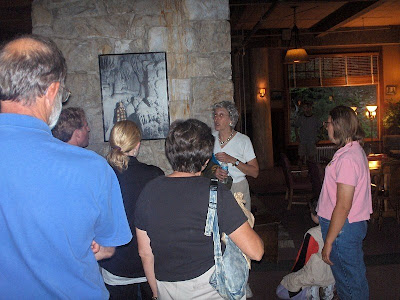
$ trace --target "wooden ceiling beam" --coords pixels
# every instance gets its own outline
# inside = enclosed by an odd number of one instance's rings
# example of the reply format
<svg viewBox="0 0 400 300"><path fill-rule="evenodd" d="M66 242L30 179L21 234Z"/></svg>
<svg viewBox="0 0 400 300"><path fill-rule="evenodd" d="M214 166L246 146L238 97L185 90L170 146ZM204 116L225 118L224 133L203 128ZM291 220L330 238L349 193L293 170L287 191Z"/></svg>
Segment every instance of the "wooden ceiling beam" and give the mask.
<svg viewBox="0 0 400 300"><path fill-rule="evenodd" d="M394 45L399 45L400 43L398 38L400 35L400 26L390 26L390 28L386 27L386 28L366 30L362 28L352 28L348 30L342 30L339 32L334 32L324 37L318 39L314 38L312 34L306 34L302 36L302 46L307 49L321 48L344 47L369 46ZM247 44L247 48L260 47L287 49L287 45L277 36L268 36L264 37L255 35L251 41ZM232 40L232 48L240 44L240 40L233 37Z"/></svg>
<svg viewBox="0 0 400 300"><path fill-rule="evenodd" d="M319 33L316 37L322 37L331 32L341 27L345 24L361 16L370 11L383 4L384 0L378 1L357 1L349 2L342 6L338 9L326 17L310 28L310 31Z"/></svg>
<svg viewBox="0 0 400 300"><path fill-rule="evenodd" d="M270 5L266 11L257 22L250 32L245 36L241 44L240 48L244 48L248 42L250 42L252 35L257 32L260 28L263 21L267 19L274 10L279 1L278 0L274 0L272 4Z"/></svg>
<svg viewBox="0 0 400 300"><path fill-rule="evenodd" d="M273 36L277 36L281 37L282 33L282 29L278 28L274 29L260 29L252 36L262 37ZM231 35L233 38L237 38L241 37L246 36L252 31L248 30L233 30L231 31Z"/></svg>

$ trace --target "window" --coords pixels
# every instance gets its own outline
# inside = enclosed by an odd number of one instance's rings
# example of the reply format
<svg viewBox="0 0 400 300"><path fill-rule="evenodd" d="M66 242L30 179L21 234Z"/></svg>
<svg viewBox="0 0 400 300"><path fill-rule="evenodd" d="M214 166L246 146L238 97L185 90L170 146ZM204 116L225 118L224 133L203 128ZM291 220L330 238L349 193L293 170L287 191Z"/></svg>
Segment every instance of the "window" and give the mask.
<svg viewBox="0 0 400 300"><path fill-rule="evenodd" d="M378 53L361 53L359 54L326 55L318 56L310 56L309 63L288 65L289 83L290 88L308 87L339 86L366 85L375 84L379 82L378 63Z"/></svg>
<svg viewBox="0 0 400 300"><path fill-rule="evenodd" d="M326 121L330 110L337 105L343 105L357 107L357 111L359 119L368 139L373 138L378 138L377 120L375 118L372 122L365 116L366 105L373 104L378 105L378 95L377 88L379 80L379 58L378 53L356 53L329 55L310 56L310 62L303 64L288 65L289 86L290 98L290 124L291 130L289 138L289 142L296 142L294 124L299 114L303 114L300 108L300 102L306 100L313 102L313 112L322 122ZM321 128L319 136L320 141L328 140L327 134L325 129Z"/></svg>
<svg viewBox="0 0 400 300"><path fill-rule="evenodd" d="M365 132L366 138L371 138L371 122L367 118L365 114L366 110L365 109L366 105L377 103L377 84L373 85L352 86L332 87L318 87L294 88L290 90L290 96L291 100L290 107L290 114L291 130L289 140L291 142L295 142L296 140L294 125L298 116L303 113L299 105L301 101L309 101L313 102L313 114L317 116L321 122L326 121L328 117L329 111L338 105L353 106L357 108L358 117ZM327 131L322 127L318 139L321 141L328 140ZM372 129L373 137L377 139L377 122L375 118L372 122Z"/></svg>

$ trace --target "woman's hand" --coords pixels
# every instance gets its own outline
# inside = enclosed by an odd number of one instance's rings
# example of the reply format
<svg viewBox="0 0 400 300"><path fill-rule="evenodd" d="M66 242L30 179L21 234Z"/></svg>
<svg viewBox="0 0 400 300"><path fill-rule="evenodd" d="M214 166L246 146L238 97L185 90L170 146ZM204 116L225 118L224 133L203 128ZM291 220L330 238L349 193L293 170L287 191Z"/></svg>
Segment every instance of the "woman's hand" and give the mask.
<svg viewBox="0 0 400 300"><path fill-rule="evenodd" d="M329 265L333 265L333 264L330 260L330 254L332 249L332 245L328 243L325 243L325 244L322 251L322 257L323 261Z"/></svg>
<svg viewBox="0 0 400 300"><path fill-rule="evenodd" d="M228 177L228 173L227 171L222 169L221 167L217 167L215 173L216 178L220 181L224 181L223 180Z"/></svg>
<svg viewBox="0 0 400 300"><path fill-rule="evenodd" d="M233 157L224 152L219 152L215 154L215 156L218 160L222 162L234 164L236 160L237 159Z"/></svg>
<svg viewBox="0 0 400 300"><path fill-rule="evenodd" d="M240 162L239 165L235 166L236 167L242 172L246 175L256 178L258 177L259 173L259 168L258 163L256 158L255 158L246 163ZM236 158L229 155L224 152L219 152L215 154L215 156L219 161L227 163L231 163L234 166L237 159ZM219 180L220 179L217 174L217 170L216 172L216 176ZM219 171L218 174L222 174Z"/></svg>

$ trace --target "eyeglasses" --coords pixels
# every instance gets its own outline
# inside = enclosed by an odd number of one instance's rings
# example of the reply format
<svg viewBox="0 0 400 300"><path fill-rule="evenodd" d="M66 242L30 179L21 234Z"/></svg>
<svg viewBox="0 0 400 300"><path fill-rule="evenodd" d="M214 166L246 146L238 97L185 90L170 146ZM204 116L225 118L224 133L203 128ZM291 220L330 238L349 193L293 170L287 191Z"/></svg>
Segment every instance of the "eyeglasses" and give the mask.
<svg viewBox="0 0 400 300"><path fill-rule="evenodd" d="M60 84L60 89L63 89L61 90L62 94L62 103L68 102L67 101L71 95L72 94L68 89L61 85Z"/></svg>
<svg viewBox="0 0 400 300"><path fill-rule="evenodd" d="M329 124L333 122L325 121L324 120L323 124L326 129L328 125Z"/></svg>

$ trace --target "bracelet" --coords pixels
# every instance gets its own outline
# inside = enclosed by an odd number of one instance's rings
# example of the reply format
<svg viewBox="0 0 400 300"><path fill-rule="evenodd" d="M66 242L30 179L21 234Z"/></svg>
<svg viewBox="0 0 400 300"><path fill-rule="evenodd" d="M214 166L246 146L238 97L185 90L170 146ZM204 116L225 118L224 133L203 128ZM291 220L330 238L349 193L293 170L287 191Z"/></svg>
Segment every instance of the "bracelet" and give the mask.
<svg viewBox="0 0 400 300"><path fill-rule="evenodd" d="M154 296L150 299L154 300L158 300L158 297L156 296Z"/></svg>

